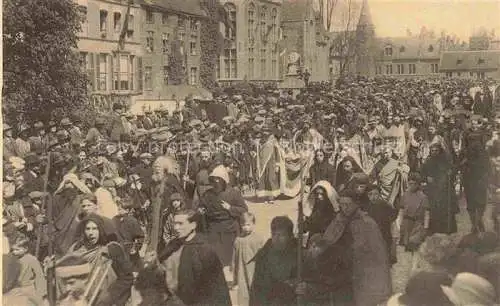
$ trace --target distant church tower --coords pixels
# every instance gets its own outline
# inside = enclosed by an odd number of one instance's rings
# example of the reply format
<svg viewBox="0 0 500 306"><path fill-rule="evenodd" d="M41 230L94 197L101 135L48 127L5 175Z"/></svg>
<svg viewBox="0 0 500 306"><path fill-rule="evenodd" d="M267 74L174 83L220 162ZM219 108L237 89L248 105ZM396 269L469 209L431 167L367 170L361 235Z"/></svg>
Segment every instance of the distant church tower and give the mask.
<svg viewBox="0 0 500 306"><path fill-rule="evenodd" d="M375 28L373 24L368 4L368 0L363 0L361 10L360 16L356 30L357 53L356 56L356 73L365 76L370 76L375 74L375 54L376 50L375 39Z"/></svg>

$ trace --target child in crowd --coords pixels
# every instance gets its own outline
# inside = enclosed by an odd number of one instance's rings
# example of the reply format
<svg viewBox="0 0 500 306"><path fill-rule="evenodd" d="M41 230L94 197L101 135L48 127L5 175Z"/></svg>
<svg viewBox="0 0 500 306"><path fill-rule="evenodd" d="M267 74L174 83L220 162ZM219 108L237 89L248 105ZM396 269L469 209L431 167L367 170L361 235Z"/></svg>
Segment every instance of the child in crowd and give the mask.
<svg viewBox="0 0 500 306"><path fill-rule="evenodd" d="M237 291L237 305L242 306L249 305L249 292L253 278L255 262L250 262L266 241L254 231L255 223L255 216L249 212L245 212L240 219L241 229L241 233L240 237L237 237L234 244L233 263L232 269L233 275L233 285Z"/></svg>
<svg viewBox="0 0 500 306"><path fill-rule="evenodd" d="M403 195L401 199L401 209L400 214L402 214L400 230L400 245L404 246L406 252L416 252L426 237L428 232L430 219L429 202L427 197L421 189L421 184L422 180L420 174L416 173L412 173L409 177L408 182L408 190Z"/></svg>
<svg viewBox="0 0 500 306"><path fill-rule="evenodd" d="M174 218L175 212L179 211L185 208L185 204L182 195L178 193L173 193L170 198L170 204L163 212L164 223L163 230L163 240L165 247L172 240L177 237L176 231L174 229Z"/></svg>
<svg viewBox="0 0 500 306"><path fill-rule="evenodd" d="M39 261L32 254L28 253L29 241L27 237L23 235L19 235L11 247L11 253L18 258L21 265L21 269L19 279L19 286L27 288L27 291L34 291L37 299L41 300L47 295L47 285L43 269Z"/></svg>
<svg viewBox="0 0 500 306"><path fill-rule="evenodd" d="M130 201L119 199L118 202L120 204L118 210L118 215L112 219L114 225L117 230L126 251L127 251L134 266L134 271L137 272L142 265L142 261L139 253L142 247L144 241L145 235L138 220L134 217L130 211L132 206Z"/></svg>

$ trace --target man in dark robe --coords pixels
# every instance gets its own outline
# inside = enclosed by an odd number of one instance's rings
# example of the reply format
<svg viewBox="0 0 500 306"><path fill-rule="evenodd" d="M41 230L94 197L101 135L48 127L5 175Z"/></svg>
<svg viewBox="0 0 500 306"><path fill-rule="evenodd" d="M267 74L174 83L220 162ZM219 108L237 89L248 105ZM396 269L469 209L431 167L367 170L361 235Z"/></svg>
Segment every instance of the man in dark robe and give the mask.
<svg viewBox="0 0 500 306"><path fill-rule="evenodd" d="M255 269L253 281L250 291L250 305L254 306L275 305L290 305L294 303L295 297L294 291L288 282L296 276L297 268L297 242L293 235L293 223L288 217L280 216L273 219L271 223L271 237L250 262L255 262Z"/></svg>
<svg viewBox="0 0 500 306"><path fill-rule="evenodd" d="M309 175L310 185L313 186L318 182L322 180L326 180L333 186L335 186L335 178L336 174L335 167L329 163L327 159L323 150L317 150L315 156L314 164L310 167Z"/></svg>
<svg viewBox="0 0 500 306"><path fill-rule="evenodd" d="M457 225L455 216L459 211L452 183L453 179L452 172L452 164L440 143L436 143L430 146L430 156L426 162L422 165L421 173L427 184L425 190L425 192L429 199L430 209L430 224L429 228L431 233L453 233L457 231Z"/></svg>
<svg viewBox="0 0 500 306"><path fill-rule="evenodd" d="M489 160L488 154L486 150L487 135L482 129L479 117L474 116L472 122L471 130L466 135L464 139L464 147L462 164L464 189L467 203L467 209L472 225L472 231L475 232L479 231L484 232L485 230L482 219L486 205L487 199L488 176Z"/></svg>
<svg viewBox="0 0 500 306"><path fill-rule="evenodd" d="M173 302L180 300L181 304L172 303L176 305L231 305L231 302L227 285L224 277L222 264L212 246L207 243L196 231L197 226L198 216L196 212L192 210L182 210L174 214L174 227L177 233L178 238L171 241L160 255L159 259L165 269L166 285L170 295L169 300Z"/></svg>

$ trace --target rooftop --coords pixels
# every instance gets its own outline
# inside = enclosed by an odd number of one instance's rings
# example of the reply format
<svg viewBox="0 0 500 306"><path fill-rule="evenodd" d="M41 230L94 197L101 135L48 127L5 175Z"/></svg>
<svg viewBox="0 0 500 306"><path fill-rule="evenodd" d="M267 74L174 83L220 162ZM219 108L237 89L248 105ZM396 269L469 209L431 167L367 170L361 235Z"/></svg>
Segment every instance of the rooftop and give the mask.
<svg viewBox="0 0 500 306"><path fill-rule="evenodd" d="M483 50L481 51L454 51L442 53L440 61L440 70L445 71L452 71L491 70L496 70L500 69L500 50Z"/></svg>
<svg viewBox="0 0 500 306"><path fill-rule="evenodd" d="M206 15L203 9L201 8L199 0L138 0L139 4L149 6L162 11L169 11L183 13L190 15L202 16Z"/></svg>

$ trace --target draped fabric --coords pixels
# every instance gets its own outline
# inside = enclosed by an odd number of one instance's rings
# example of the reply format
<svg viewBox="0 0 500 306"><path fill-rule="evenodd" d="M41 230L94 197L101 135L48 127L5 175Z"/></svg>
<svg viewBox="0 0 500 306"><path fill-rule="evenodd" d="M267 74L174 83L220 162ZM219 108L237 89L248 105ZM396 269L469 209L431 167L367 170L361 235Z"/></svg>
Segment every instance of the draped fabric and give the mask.
<svg viewBox="0 0 500 306"><path fill-rule="evenodd" d="M284 195L290 197L295 197L300 192L304 174L308 173L313 161L313 151L305 151L298 154L291 153L287 155L283 150L274 136L270 136L267 142L260 148L257 163L257 175L258 185L257 196L262 197L267 196L276 197L280 195Z"/></svg>

